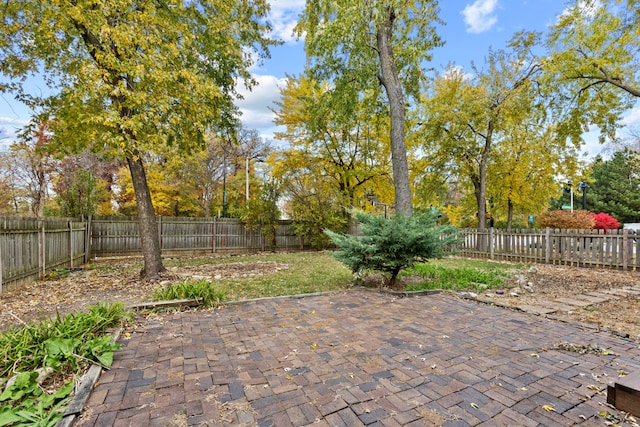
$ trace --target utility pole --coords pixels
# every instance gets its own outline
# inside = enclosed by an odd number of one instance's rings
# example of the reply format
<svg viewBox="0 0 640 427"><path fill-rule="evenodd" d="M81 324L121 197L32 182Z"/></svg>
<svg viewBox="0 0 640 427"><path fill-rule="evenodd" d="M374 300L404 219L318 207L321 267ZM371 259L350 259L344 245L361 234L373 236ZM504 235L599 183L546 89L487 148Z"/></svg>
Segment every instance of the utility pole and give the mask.
<svg viewBox="0 0 640 427"><path fill-rule="evenodd" d="M227 203L226 180L227 167L226 158L226 146L223 142L223 199L223 204L222 217L226 218L227 216ZM231 141L230 137L229 136L228 139L230 145Z"/></svg>

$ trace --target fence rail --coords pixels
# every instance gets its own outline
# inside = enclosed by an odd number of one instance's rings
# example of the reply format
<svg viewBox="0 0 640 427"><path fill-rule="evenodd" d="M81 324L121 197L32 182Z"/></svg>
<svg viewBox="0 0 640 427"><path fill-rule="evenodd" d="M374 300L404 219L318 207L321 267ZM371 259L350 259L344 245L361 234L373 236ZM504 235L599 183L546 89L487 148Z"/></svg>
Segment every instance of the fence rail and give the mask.
<svg viewBox="0 0 640 427"><path fill-rule="evenodd" d="M86 221L75 219L44 219L0 217L0 293L30 281L43 277L49 271L56 268L76 267L95 257L137 254L141 253L141 242L136 218L113 217L109 218L94 218ZM275 238L265 238L262 226L248 227L238 219L157 217L157 221L162 254L182 252L201 253L256 251L270 249L275 244L275 249L303 249L303 242L300 237L293 235L290 221L279 221L275 229Z"/></svg>
<svg viewBox="0 0 640 427"><path fill-rule="evenodd" d="M25 219L0 217L0 292L41 277L54 268L75 267L95 257L137 254L142 253L136 218L95 218L85 221L74 219ZM542 229L511 230L495 229L462 229L458 231L462 242L455 248L456 253L463 256L531 263L540 263L629 270L640 270L640 257L637 256L640 238L628 230L564 230ZM248 227L238 219L202 218L179 218L157 217L162 253L218 253L266 250L271 248L273 240L264 236L262 227ZM280 221L275 230L275 247L279 249L304 249L304 243L300 237L293 235L290 221Z"/></svg>
<svg viewBox="0 0 640 427"><path fill-rule="evenodd" d="M161 249L162 253L185 252L221 252L263 250L268 249L274 245L264 235L262 226L248 227L239 219L219 218L157 217L157 224L160 240ZM130 218L99 218L91 220L91 257L120 255L141 252L141 242L139 237L137 220ZM278 221L275 231L275 248L282 249L303 248L303 242L300 237L293 234L290 221Z"/></svg>
<svg viewBox="0 0 640 427"><path fill-rule="evenodd" d="M619 230L564 230L548 229L534 229L514 230L492 229L481 230L473 229L462 229L459 233L462 242L456 249L457 253L465 256L532 263L539 263L628 270L640 270L640 257L637 256L640 238L627 229Z"/></svg>

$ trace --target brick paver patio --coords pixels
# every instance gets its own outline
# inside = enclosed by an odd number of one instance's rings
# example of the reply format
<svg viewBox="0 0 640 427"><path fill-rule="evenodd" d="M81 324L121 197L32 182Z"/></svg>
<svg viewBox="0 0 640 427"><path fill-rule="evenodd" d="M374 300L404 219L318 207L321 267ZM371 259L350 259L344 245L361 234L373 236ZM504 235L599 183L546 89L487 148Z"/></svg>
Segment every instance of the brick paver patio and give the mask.
<svg viewBox="0 0 640 427"><path fill-rule="evenodd" d="M151 317L129 336L124 334L112 368L102 374L86 405L78 426L301 426L309 424L324 426L436 426L535 426L606 425L600 413L621 414L606 404L606 384L613 383L620 373L640 370L639 344L611 335L525 313L485 305L443 294L400 299L364 290L351 291L300 298L277 298L232 305L210 312L189 312ZM581 354L555 348L562 341L582 345L595 344L613 351L613 355Z"/></svg>

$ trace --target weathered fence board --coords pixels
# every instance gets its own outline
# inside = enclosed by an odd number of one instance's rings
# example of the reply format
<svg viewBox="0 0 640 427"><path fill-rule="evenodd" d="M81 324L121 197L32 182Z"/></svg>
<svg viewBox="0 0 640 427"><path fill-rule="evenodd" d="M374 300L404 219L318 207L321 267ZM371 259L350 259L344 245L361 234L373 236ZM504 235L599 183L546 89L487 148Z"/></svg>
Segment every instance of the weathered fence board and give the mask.
<svg viewBox="0 0 640 427"><path fill-rule="evenodd" d="M41 277L53 268L78 266L85 263L87 223L71 219L48 219L40 220L32 218L14 218L2 217L0 221L0 292Z"/></svg>
<svg viewBox="0 0 640 427"><path fill-rule="evenodd" d="M107 218L93 218L87 221L67 219L0 218L0 292L19 285L23 282L35 280L55 268L73 267L81 265L91 257L141 254L141 245L136 218L111 217ZM304 247L302 239L292 234L291 221L279 221L275 231L275 239L266 240L261 226L248 227L238 219L200 218L178 218L158 217L157 222L162 253L187 252L191 253L214 252L239 252L272 249L273 240L277 249L300 249Z"/></svg>
<svg viewBox="0 0 640 427"><path fill-rule="evenodd" d="M541 263L587 267L610 268L628 270L640 270L640 260L637 254L639 242L628 230L588 230L531 229L517 230L489 229L485 230L469 229L460 229L461 244L455 248L456 252L465 256L505 260L514 262Z"/></svg>
<svg viewBox="0 0 640 427"><path fill-rule="evenodd" d="M157 222L162 253L177 252L221 252L263 250L270 247L272 243L266 241L262 226L248 227L238 219L220 218L206 218L158 217ZM120 255L141 252L141 245L139 237L137 220L130 218L94 218L91 222L91 257ZM292 234L291 221L279 221L276 230L276 249L304 248L301 238Z"/></svg>
<svg viewBox="0 0 640 427"><path fill-rule="evenodd" d="M93 218L87 221L68 219L50 219L0 218L0 293L25 281L30 281L41 277L53 268L74 267L82 264L92 257L128 255L142 253L136 218L111 217L107 218ZM540 263L629 270L640 270L640 259L637 254L640 243L628 230L563 230L541 229L507 230L493 228L484 230L470 229L458 230L462 242L455 247L456 253L465 256L525 263ZM304 243L300 237L293 235L290 221L280 221L275 229L275 237L265 237L262 226L248 227L238 219L214 218L179 218L157 217L162 253L216 253L254 251L272 249L273 241L277 249L304 249Z"/></svg>

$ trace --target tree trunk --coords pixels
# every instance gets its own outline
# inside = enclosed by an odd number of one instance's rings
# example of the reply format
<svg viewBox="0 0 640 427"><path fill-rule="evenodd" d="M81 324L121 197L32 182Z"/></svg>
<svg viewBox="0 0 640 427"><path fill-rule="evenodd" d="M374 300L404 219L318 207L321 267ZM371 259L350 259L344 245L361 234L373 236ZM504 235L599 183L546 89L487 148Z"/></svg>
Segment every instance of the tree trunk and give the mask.
<svg viewBox="0 0 640 427"><path fill-rule="evenodd" d="M388 283L388 287L391 289L395 289L397 282L397 278L401 270L401 267L395 267L391 272Z"/></svg>
<svg viewBox="0 0 640 427"><path fill-rule="evenodd" d="M37 183L38 187L37 192L37 196L36 211L34 212L37 218L44 218L44 206L46 198L47 192L47 184L46 175L44 171L44 165L40 161L38 165L38 170L36 174L37 178Z"/></svg>
<svg viewBox="0 0 640 427"><path fill-rule="evenodd" d="M479 183L474 183L476 194L476 199L478 203L478 228L482 230L486 229L486 192L487 180L486 178L489 155L492 144L492 135L494 128L494 124L493 119L490 119L487 128L486 136L476 133L484 139L484 145L478 169L479 169Z"/></svg>
<svg viewBox="0 0 640 427"><path fill-rule="evenodd" d="M390 138L395 198L395 208L397 212L408 216L412 214L412 193L409 178L404 126L405 118L405 110L403 90L396 65L393 50L391 43L395 16L393 9L389 8L387 19L377 31L377 45L381 68L380 82L384 87L389 100L390 118Z"/></svg>
<svg viewBox="0 0 640 427"><path fill-rule="evenodd" d="M478 204L478 228L482 230L486 229L487 224L486 217L487 212L486 207L486 166L483 162L480 165L480 178L476 192L476 197Z"/></svg>
<svg viewBox="0 0 640 427"><path fill-rule="evenodd" d="M514 208L513 203L511 199L508 199L508 207L507 226L507 230L511 230L512 228L513 212Z"/></svg>
<svg viewBox="0 0 640 427"><path fill-rule="evenodd" d="M160 272L165 270L162 263L160 248L159 236L150 193L146 179L146 175L141 157L138 154L135 158L131 156L127 156L127 161L131 175L134 188L137 206L139 230L142 245L142 249L144 260L144 268L142 274L146 279L157 278Z"/></svg>
<svg viewBox="0 0 640 427"><path fill-rule="evenodd" d="M477 179L472 179L474 187L474 193L476 200L477 205L477 209L478 229L482 230L486 228L486 202L485 191L482 185L482 178L477 176Z"/></svg>

